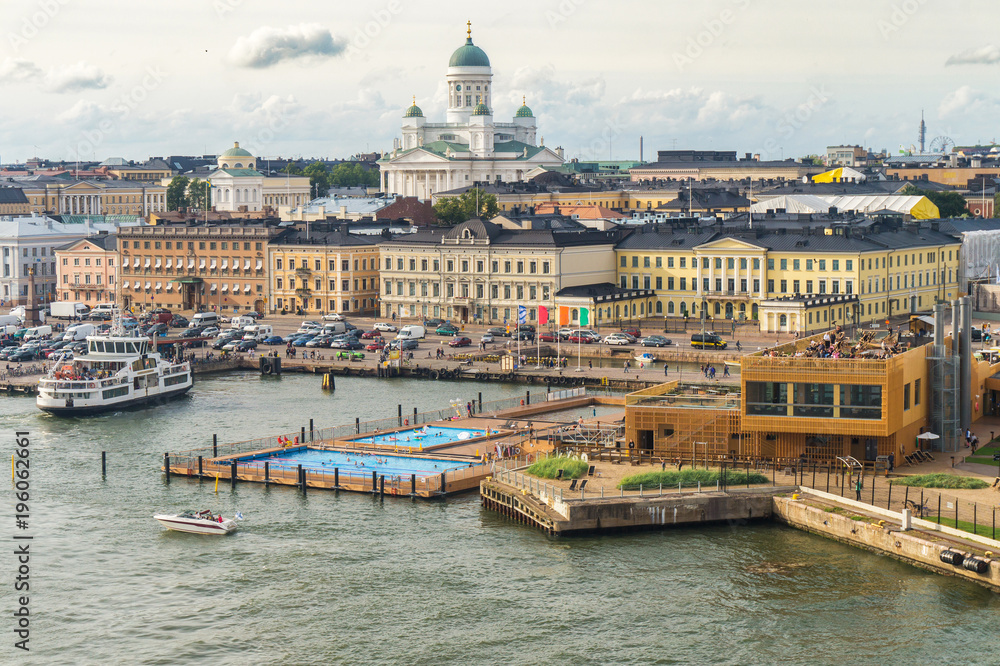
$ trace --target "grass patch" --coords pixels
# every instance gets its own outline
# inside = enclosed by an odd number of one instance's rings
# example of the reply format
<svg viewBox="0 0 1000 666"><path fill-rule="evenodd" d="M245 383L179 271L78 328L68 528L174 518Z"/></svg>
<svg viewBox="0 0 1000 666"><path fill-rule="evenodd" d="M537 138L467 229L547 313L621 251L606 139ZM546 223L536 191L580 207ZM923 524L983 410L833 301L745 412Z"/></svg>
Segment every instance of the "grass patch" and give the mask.
<svg viewBox="0 0 1000 666"><path fill-rule="evenodd" d="M697 486L700 482L702 486L715 486L720 479L721 472L717 470L686 469L679 471L654 471L630 476L625 478L618 484L619 488L626 490L638 490L640 485L645 489L657 488L661 483L664 487L691 486ZM731 470L726 469L725 474L725 482L731 486L746 485L748 481L748 475L747 471ZM768 476L755 472L749 472L749 484L767 483L771 482Z"/></svg>
<svg viewBox="0 0 1000 666"><path fill-rule="evenodd" d="M565 456L558 456L539 460L534 463L527 469L527 473L540 478L553 479L557 477L559 468L563 470L562 479L574 479L578 478L587 472L589 468L589 463L577 459L573 459Z"/></svg>
<svg viewBox="0 0 1000 666"><path fill-rule="evenodd" d="M970 521L960 521L956 522L954 518L950 518L943 516L939 519L935 516L929 516L922 519L932 522L951 527L967 532L990 538L995 538L992 525L986 525L978 524L974 526Z"/></svg>
<svg viewBox="0 0 1000 666"><path fill-rule="evenodd" d="M965 458L964 462L969 463L988 465L993 466L997 466L997 462L993 460L992 454L985 456L978 456L979 450L977 450L977 455Z"/></svg>
<svg viewBox="0 0 1000 666"><path fill-rule="evenodd" d="M989 487L989 484L982 480L970 477L965 477L941 473L907 476L892 480L894 485L930 488L953 489L980 489Z"/></svg>

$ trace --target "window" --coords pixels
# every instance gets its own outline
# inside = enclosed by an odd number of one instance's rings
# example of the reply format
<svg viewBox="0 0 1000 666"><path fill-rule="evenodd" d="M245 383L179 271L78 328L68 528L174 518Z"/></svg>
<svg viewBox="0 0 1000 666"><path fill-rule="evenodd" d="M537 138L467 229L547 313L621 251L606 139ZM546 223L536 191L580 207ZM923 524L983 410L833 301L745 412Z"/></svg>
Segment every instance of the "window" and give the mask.
<svg viewBox="0 0 1000 666"><path fill-rule="evenodd" d="M780 280L779 284L780 286L780 292L783 293L787 293L787 280Z"/></svg>
<svg viewBox="0 0 1000 666"><path fill-rule="evenodd" d="M643 259L643 267L645 268L649 268L651 267L650 258L649 256L644 256Z"/></svg>
<svg viewBox="0 0 1000 666"><path fill-rule="evenodd" d="M623 255L620 258L620 267L627 267L627 257Z"/></svg>
<svg viewBox="0 0 1000 666"><path fill-rule="evenodd" d="M631 264L632 266L637 268L639 265L639 258L638 256L634 256L633 255Z"/></svg>
<svg viewBox="0 0 1000 666"><path fill-rule="evenodd" d="M282 267L282 263L283 263L281 258L276 258L275 262L276 264L276 269L281 271Z"/></svg>
<svg viewBox="0 0 1000 666"><path fill-rule="evenodd" d="M391 258L386 257L385 262L385 270L391 270L392 267L392 263ZM331 262L330 271L335 270L334 267L333 262Z"/></svg>
<svg viewBox="0 0 1000 666"><path fill-rule="evenodd" d="M732 271L735 267L735 259L733 258L727 258L727 269Z"/></svg>
<svg viewBox="0 0 1000 666"><path fill-rule="evenodd" d="M517 269L516 273L520 274L524 273L524 262L522 261L517 261L516 263Z"/></svg>
<svg viewBox="0 0 1000 666"><path fill-rule="evenodd" d="M914 380L914 385L913 402L914 406L919 406L921 403L921 382L922 380L918 378Z"/></svg>
<svg viewBox="0 0 1000 666"><path fill-rule="evenodd" d="M824 271L826 270L826 260L819 260L819 270Z"/></svg>
<svg viewBox="0 0 1000 666"><path fill-rule="evenodd" d="M668 277L667 282L667 286L668 290L673 291L674 289L674 277ZM658 276L656 278L656 289L662 289L662 277Z"/></svg>
<svg viewBox="0 0 1000 666"><path fill-rule="evenodd" d="M740 261L740 269L747 269L747 259L745 258L741 258Z"/></svg>
<svg viewBox="0 0 1000 666"><path fill-rule="evenodd" d="M813 269L813 260L807 258L806 263L806 270L808 271L812 271Z"/></svg>
<svg viewBox="0 0 1000 666"><path fill-rule="evenodd" d="M911 385L908 383L904 385L903 400L903 407L904 411L909 410L911 401Z"/></svg>
<svg viewBox="0 0 1000 666"><path fill-rule="evenodd" d="M681 259L680 257L680 268L686 268L686 258L682 257ZM694 267L694 259L692 262L692 267Z"/></svg>
<svg viewBox="0 0 1000 666"><path fill-rule="evenodd" d="M277 277L279 278L276 278L276 288L278 289L282 289L283 287L283 280L281 277Z"/></svg>
<svg viewBox="0 0 1000 666"><path fill-rule="evenodd" d="M806 293L808 294L812 294L813 292L813 281L811 280L807 280L805 284L806 286Z"/></svg>
<svg viewBox="0 0 1000 666"><path fill-rule="evenodd" d="M774 284L775 284L773 279L768 279L767 282L767 289L768 293L773 293L774 291Z"/></svg>
<svg viewBox="0 0 1000 666"><path fill-rule="evenodd" d="M780 262L780 266L781 270L787 270L787 259L781 259Z"/></svg>
<svg viewBox="0 0 1000 666"><path fill-rule="evenodd" d="M680 291L686 291L686 278L682 277L681 279L680 277L680 286L679 284Z"/></svg>
<svg viewBox="0 0 1000 666"><path fill-rule="evenodd" d="M504 262L504 272L508 274L512 272L512 262L508 260Z"/></svg>
<svg viewBox="0 0 1000 666"><path fill-rule="evenodd" d="M549 270L549 265L550 265L548 261L546 261L542 263L542 269L543 274L548 274L550 269Z"/></svg>
<svg viewBox="0 0 1000 666"><path fill-rule="evenodd" d="M773 258L769 258L767 261L767 266L768 270L774 270L775 267L775 263Z"/></svg>
<svg viewBox="0 0 1000 666"><path fill-rule="evenodd" d="M793 270L798 271L800 270L800 260L798 259L793 259Z"/></svg>

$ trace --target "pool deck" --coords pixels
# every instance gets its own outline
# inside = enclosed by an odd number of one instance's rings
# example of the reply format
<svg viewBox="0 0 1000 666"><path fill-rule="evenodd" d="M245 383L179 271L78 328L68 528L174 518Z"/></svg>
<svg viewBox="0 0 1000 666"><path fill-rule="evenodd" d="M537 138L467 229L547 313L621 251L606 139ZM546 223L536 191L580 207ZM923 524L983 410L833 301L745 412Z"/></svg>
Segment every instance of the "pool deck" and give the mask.
<svg viewBox="0 0 1000 666"><path fill-rule="evenodd" d="M412 432L415 427L426 426L486 432L489 427L491 435L482 437L414 448L390 444L375 444L355 441L359 437L373 436L372 432L315 440L306 437L306 443L289 446L253 446L254 442L239 443L165 454L163 469L168 478L173 475L225 481L234 487L239 481L299 487L302 492L312 489L327 489L424 498L437 498L477 489L482 481L494 472L492 461L483 462L484 456L495 454L498 444L517 457L534 457L551 449L544 436L555 430L573 425L578 422L545 419L545 414L600 404L620 405L619 398L603 401L590 395L516 407L488 415L480 415L454 420L440 420L383 430L377 435L388 435L394 432ZM319 468L306 462L302 464L270 463L269 458L307 449L348 453L389 454L402 457L463 463L463 467L429 475L380 473L376 470L359 470L355 467ZM613 419L605 415L600 417L581 418L584 423L607 423ZM624 406L621 413L615 415L615 420L624 416Z"/></svg>

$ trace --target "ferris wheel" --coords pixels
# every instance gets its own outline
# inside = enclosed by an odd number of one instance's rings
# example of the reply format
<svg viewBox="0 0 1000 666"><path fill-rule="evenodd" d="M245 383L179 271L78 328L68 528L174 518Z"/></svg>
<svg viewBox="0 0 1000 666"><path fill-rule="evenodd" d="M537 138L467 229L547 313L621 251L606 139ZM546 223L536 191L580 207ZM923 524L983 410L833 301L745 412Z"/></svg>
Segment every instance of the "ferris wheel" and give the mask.
<svg viewBox="0 0 1000 666"><path fill-rule="evenodd" d="M930 152L935 153L940 153L945 154L949 152L954 148L956 144L954 140L947 136L941 135L933 139L930 144L929 147Z"/></svg>

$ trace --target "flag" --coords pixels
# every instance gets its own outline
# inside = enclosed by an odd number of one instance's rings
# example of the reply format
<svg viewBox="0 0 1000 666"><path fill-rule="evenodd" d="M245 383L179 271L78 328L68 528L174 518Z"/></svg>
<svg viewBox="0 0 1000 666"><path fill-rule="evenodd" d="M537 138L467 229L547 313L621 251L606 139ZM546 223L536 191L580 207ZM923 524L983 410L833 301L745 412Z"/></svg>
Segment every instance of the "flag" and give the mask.
<svg viewBox="0 0 1000 666"><path fill-rule="evenodd" d="M539 306L538 311L538 321L539 325L544 325L548 323L548 308L544 306Z"/></svg>
<svg viewBox="0 0 1000 666"><path fill-rule="evenodd" d="M558 324L562 326L566 326L570 324L570 308L565 306L559 306L558 311Z"/></svg>
<svg viewBox="0 0 1000 666"><path fill-rule="evenodd" d="M527 321L527 308L522 305L518 305L518 324L525 324Z"/></svg>
<svg viewBox="0 0 1000 666"><path fill-rule="evenodd" d="M590 312L589 308L580 308L580 325L589 325L589 318Z"/></svg>

